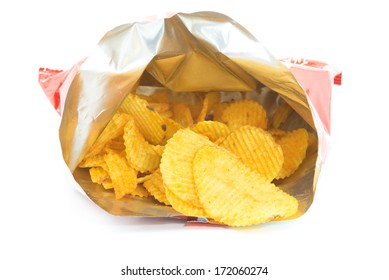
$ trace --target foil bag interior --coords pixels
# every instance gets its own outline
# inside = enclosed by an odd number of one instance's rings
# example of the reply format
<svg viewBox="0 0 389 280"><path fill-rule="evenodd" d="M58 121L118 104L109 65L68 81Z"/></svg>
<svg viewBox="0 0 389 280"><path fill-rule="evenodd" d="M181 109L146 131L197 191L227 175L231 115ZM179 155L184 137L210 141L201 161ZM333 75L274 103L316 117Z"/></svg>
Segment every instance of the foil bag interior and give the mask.
<svg viewBox="0 0 389 280"><path fill-rule="evenodd" d="M203 93L211 91L220 91L226 94L235 92L256 93L261 103L270 115L278 107L279 101L286 102L295 110L295 116L282 128L289 129L304 127L315 133L318 129L306 94L289 70L266 50L264 46L243 27L232 19L222 14L211 12L200 12L191 14L179 13L172 17L149 22L140 22L121 25L108 32L80 67L71 84L65 101L60 129L60 139L64 159L75 179L89 197L98 205L110 213L116 215L153 216L169 217L181 215L169 207L158 204L153 199L126 197L117 201L112 193L91 182L87 171L76 167L87 151L113 116L126 96L142 87L162 87L176 94L185 93ZM321 162L318 154L319 142L315 149L308 151L306 159L295 174L277 183L280 188L299 199L299 216L307 211L312 202Z"/></svg>

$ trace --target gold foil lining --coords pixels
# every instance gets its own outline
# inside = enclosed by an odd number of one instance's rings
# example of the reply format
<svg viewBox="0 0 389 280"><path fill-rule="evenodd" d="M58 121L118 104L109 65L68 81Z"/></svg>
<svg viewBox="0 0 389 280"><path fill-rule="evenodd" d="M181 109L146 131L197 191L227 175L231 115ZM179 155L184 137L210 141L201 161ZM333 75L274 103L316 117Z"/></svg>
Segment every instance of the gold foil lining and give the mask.
<svg viewBox="0 0 389 280"><path fill-rule="evenodd" d="M156 216L174 216L179 214L169 207L162 206L151 199L126 198L122 200L115 200L112 191L106 191L92 183L84 170L77 169L77 165L109 121L127 95L140 89L152 89L160 86L177 96L183 93L200 93L210 91L220 91L229 94L245 92L246 97L258 98L270 114L276 109L279 96L296 110L295 117L283 128L305 127L315 132L312 116L304 91L289 70L275 58L244 28L227 16L212 12L199 12L191 14L180 13L171 18L148 22L126 24L115 28L106 34L80 68L69 89L60 128L60 138L64 160L80 185L91 199L108 212L117 215ZM299 199L301 215L308 209L312 201L317 177L316 171L317 149L310 151L300 170L291 177L277 182L280 187Z"/></svg>

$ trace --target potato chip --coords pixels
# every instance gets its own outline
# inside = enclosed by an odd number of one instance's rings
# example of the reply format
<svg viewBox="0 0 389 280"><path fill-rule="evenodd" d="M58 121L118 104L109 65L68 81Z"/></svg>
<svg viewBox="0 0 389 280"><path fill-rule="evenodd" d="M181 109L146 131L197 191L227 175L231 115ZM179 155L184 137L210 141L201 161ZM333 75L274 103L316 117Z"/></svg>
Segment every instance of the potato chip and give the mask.
<svg viewBox="0 0 389 280"><path fill-rule="evenodd" d="M129 194L129 195L137 197L149 197L150 195L150 194L144 187L144 186L138 184L136 188L134 189L136 190L131 191Z"/></svg>
<svg viewBox="0 0 389 280"><path fill-rule="evenodd" d="M152 174L145 175L141 177L140 178L138 173L137 184L141 184L151 179L152 175Z"/></svg>
<svg viewBox="0 0 389 280"><path fill-rule="evenodd" d="M284 124L289 116L293 111L293 109L287 103L283 103L277 108L272 117L272 127L277 129L278 128L283 124Z"/></svg>
<svg viewBox="0 0 389 280"><path fill-rule="evenodd" d="M124 132L123 139L124 137L125 150L128 161L133 168L138 171L143 172L152 172L158 168L160 161L161 157L155 150L152 145L147 142L139 131L135 124L135 119L130 119L124 128Z"/></svg>
<svg viewBox="0 0 389 280"><path fill-rule="evenodd" d="M285 135L287 132L283 130L277 129L269 129L268 132L276 139Z"/></svg>
<svg viewBox="0 0 389 280"><path fill-rule="evenodd" d="M194 157L193 166L194 179L198 196L207 216L219 222L232 226L247 226L267 222L279 218L286 218L290 217L296 213L298 209L298 201L293 197L282 191L273 184L269 182L264 181L260 175L247 167L234 155L221 147L215 146L204 146L199 149Z"/></svg>
<svg viewBox="0 0 389 280"><path fill-rule="evenodd" d="M283 165L284 159L283 152L280 146L275 141L271 134L258 127L248 126L243 126L230 134L220 145L238 156L242 161L246 165L253 170L258 172L266 181L272 181L279 173Z"/></svg>
<svg viewBox="0 0 389 280"><path fill-rule="evenodd" d="M309 138L308 133L305 129L301 128L290 132L286 132L284 136L276 137L276 142L280 145L283 151L284 157L284 163L276 179L281 179L289 176L295 172L298 168L304 159L306 155L306 151L308 146L308 140Z"/></svg>
<svg viewBox="0 0 389 280"><path fill-rule="evenodd" d="M210 93L206 93L202 103L202 107L196 119L197 119L197 123L202 121L206 120L206 117L211 110L212 110L214 105L220 101L220 93L216 92L208 92Z"/></svg>
<svg viewBox="0 0 389 280"><path fill-rule="evenodd" d="M188 216L205 217L207 216L203 208L202 207L198 207L187 201L185 201L180 198L168 189L166 189L165 192L167 199L173 208L173 209L182 214Z"/></svg>
<svg viewBox="0 0 389 280"><path fill-rule="evenodd" d="M166 136L166 130L163 129L164 121L163 117L146 101L133 94L129 94L120 107L120 111L130 114L134 119L137 127L143 136L148 142L152 144L157 145L162 143Z"/></svg>
<svg viewBox="0 0 389 280"><path fill-rule="evenodd" d="M162 142L162 145L166 144L167 140L169 140L178 130L182 128L180 124L173 120L168 118L163 118L164 122L163 121L162 127L165 131L165 137Z"/></svg>
<svg viewBox="0 0 389 280"><path fill-rule="evenodd" d="M149 101L149 106L151 107L159 113L167 111L171 110L170 109L170 104L168 103L162 102L164 103L150 102Z"/></svg>
<svg viewBox="0 0 389 280"><path fill-rule="evenodd" d="M157 170L152 174L151 175L150 180L148 180L143 184L145 188L154 198L160 202L165 204L166 205L170 205L170 203L167 198L165 193L165 189L164 189L162 176L159 170Z"/></svg>
<svg viewBox="0 0 389 280"><path fill-rule="evenodd" d="M220 122L212 121L202 121L191 127L191 130L195 131L195 132L206 136L213 142L222 137L226 137L230 134L230 130L227 125L224 124Z"/></svg>
<svg viewBox="0 0 389 280"><path fill-rule="evenodd" d="M108 167L108 171L110 176L115 193L116 199L120 199L125 195L134 192L137 186L137 171L129 165L125 156L118 153L114 151L110 150L104 157L106 163Z"/></svg>
<svg viewBox="0 0 389 280"><path fill-rule="evenodd" d="M98 167L105 166L106 164L104 158L104 154L102 153L100 154L95 155L85 158L79 165L79 167L83 168Z"/></svg>
<svg viewBox="0 0 389 280"><path fill-rule="evenodd" d="M168 190L179 199L201 209L201 205L198 199L195 189L192 168L192 162L196 152L199 148L205 145L214 145L208 138L194 132L189 129L181 129L175 133L175 135L167 142L161 161L160 167L165 187ZM169 200L173 206L174 208L174 202Z"/></svg>
<svg viewBox="0 0 389 280"><path fill-rule="evenodd" d="M123 129L130 117L128 114L122 113L116 113L96 140L85 156L84 158L86 158L99 154L104 148L108 142L117 137L123 134Z"/></svg>
<svg viewBox="0 0 389 280"><path fill-rule="evenodd" d="M229 103L217 103L215 105L214 104L212 109L213 115L213 121L223 122L222 121L222 115L224 110L228 107Z"/></svg>
<svg viewBox="0 0 389 280"><path fill-rule="evenodd" d="M158 155L162 157L163 151L164 153L165 146L159 145L154 145L152 146L154 150Z"/></svg>
<svg viewBox="0 0 389 280"><path fill-rule="evenodd" d="M93 167L89 169L90 176L92 181L93 182L98 184L109 183L111 182L111 179L108 172L102 168L100 167Z"/></svg>
<svg viewBox="0 0 389 280"><path fill-rule="evenodd" d="M172 108L174 119L177 123L179 123L183 128L188 127L193 125L193 118L188 104L182 103L174 103L173 105L172 103Z"/></svg>
<svg viewBox="0 0 389 280"><path fill-rule="evenodd" d="M118 137L109 141L106 145L107 148L110 149L114 150L118 152L120 152L124 150L125 148L124 142L123 135L122 135Z"/></svg>
<svg viewBox="0 0 389 280"><path fill-rule="evenodd" d="M267 117L265 109L258 103L253 100L239 100L239 101L231 103L228 107L223 110L222 117L222 122L227 124L228 127L233 131L244 125L249 125L266 129L267 127Z"/></svg>

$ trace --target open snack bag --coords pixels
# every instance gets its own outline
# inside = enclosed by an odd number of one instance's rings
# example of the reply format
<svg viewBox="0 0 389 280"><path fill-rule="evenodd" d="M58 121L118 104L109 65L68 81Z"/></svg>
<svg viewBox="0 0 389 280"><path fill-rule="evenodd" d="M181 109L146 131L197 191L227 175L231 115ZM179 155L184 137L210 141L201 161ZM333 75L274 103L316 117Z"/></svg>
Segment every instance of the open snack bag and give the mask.
<svg viewBox="0 0 389 280"><path fill-rule="evenodd" d="M212 12L200 12L191 14L177 14L172 17L149 22L125 24L108 32L89 56L67 71L56 71L40 68L40 83L51 102L62 117L59 133L64 160L78 183L89 198L106 211L115 215L177 217L233 226L248 226L271 221L295 218L306 212L312 203L320 169L325 157L327 136L329 132L330 100L333 74L324 67L313 67L304 61L286 60L282 62L274 57L243 27L227 16ZM291 72L300 72L299 82ZM310 72L308 81L302 72ZM326 87L317 86L323 82Z"/></svg>

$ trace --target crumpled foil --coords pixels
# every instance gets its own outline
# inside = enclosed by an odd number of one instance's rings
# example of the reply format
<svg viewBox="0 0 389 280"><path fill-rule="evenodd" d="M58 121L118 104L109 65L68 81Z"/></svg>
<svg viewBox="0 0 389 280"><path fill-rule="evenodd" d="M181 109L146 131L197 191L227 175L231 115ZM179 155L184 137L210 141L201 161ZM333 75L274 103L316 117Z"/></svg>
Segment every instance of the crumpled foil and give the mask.
<svg viewBox="0 0 389 280"><path fill-rule="evenodd" d="M282 102L287 102L295 111L282 128L288 130L303 127L316 134L327 135L319 118L306 93L286 66L267 51L264 46L243 27L232 19L222 14L211 12L200 12L190 14L178 13L172 17L149 22L137 22L119 26L108 32L85 61L79 63L73 73L69 90L62 94L62 121L60 127L60 140L64 159L75 179L89 197L102 208L114 215L155 216L167 217L182 216L170 207L161 205L150 198L140 198L126 197L120 200L116 200L113 193L91 182L88 171L76 167L128 94L161 87L177 95L192 93L200 94L211 91L220 91L226 99L243 93L247 97L257 99L266 109L270 117ZM317 181L323 159L318 156L320 137L318 143L308 150L306 158L298 170L292 176L276 182L277 186L297 198L299 202L299 212L295 217L299 216L306 212L312 202Z"/></svg>

